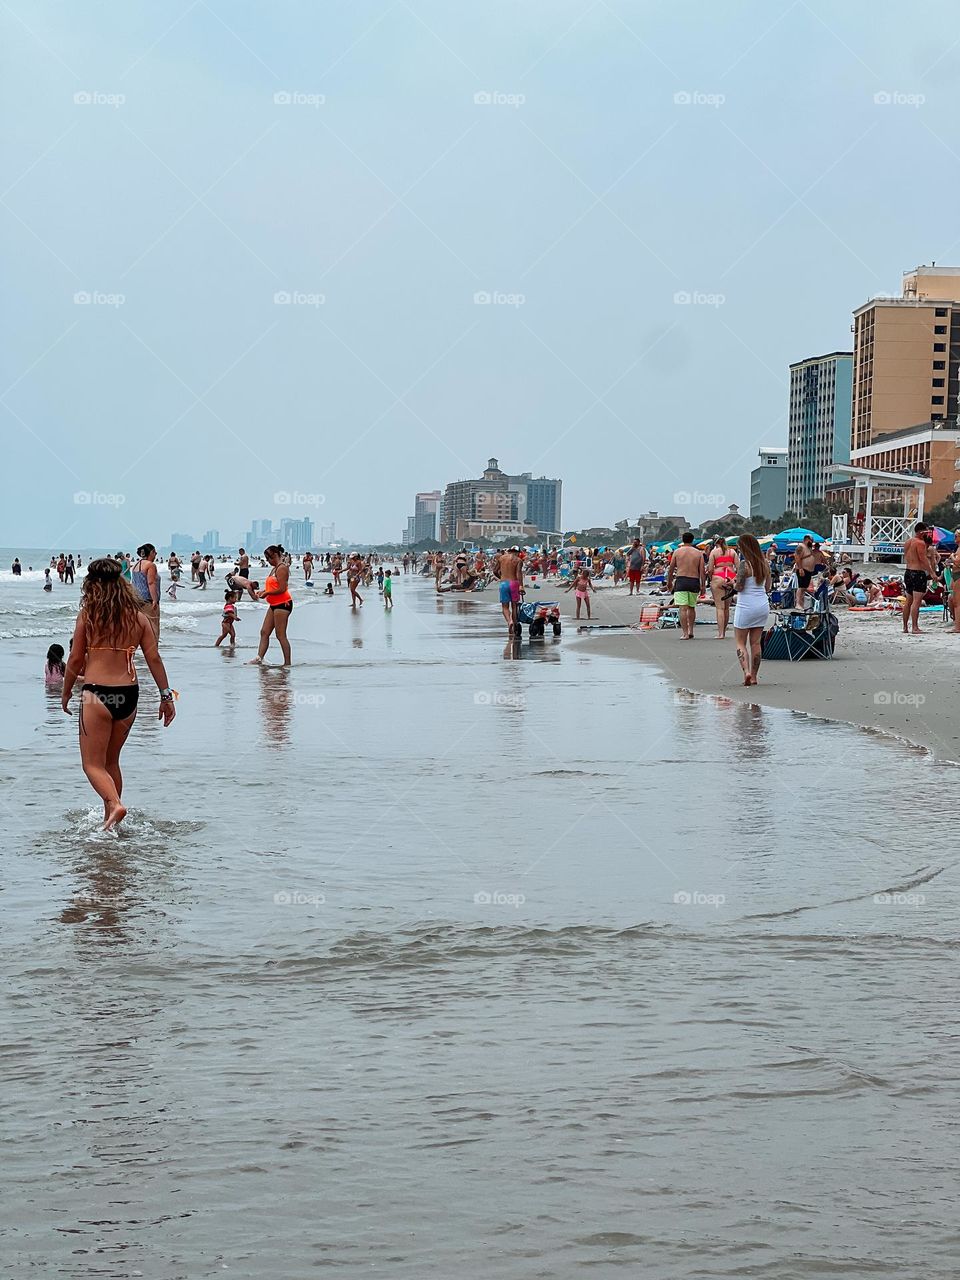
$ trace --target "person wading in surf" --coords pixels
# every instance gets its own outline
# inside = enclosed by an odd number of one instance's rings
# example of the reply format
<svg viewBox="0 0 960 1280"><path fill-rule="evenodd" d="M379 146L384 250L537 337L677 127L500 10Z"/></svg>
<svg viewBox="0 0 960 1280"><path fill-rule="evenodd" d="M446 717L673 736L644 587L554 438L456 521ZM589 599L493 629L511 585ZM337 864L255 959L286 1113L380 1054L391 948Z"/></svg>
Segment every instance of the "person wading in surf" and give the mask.
<svg viewBox="0 0 960 1280"><path fill-rule="evenodd" d="M174 691L170 689L154 631L133 588L123 579L121 566L112 557L91 561L82 586L81 606L66 667L61 702L63 711L70 716L70 700L76 680L83 674L79 712L79 740L83 771L104 804L104 830L112 830L127 814L121 800L123 783L119 756L138 712L139 686L133 658L139 647L161 694L158 717L167 727L175 717Z"/></svg>

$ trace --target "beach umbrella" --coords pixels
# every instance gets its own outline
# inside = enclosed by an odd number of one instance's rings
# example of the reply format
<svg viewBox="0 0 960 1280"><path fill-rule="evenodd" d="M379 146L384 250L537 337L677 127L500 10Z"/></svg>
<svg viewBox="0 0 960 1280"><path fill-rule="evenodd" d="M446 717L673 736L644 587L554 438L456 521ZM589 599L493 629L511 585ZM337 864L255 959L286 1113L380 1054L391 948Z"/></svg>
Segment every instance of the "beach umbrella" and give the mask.
<svg viewBox="0 0 960 1280"><path fill-rule="evenodd" d="M817 532L801 527L784 530L775 535L774 543L778 551L790 551L795 549L807 535L815 542L822 542L823 538Z"/></svg>
<svg viewBox="0 0 960 1280"><path fill-rule="evenodd" d="M956 539L954 533L942 527L933 526L933 540L936 545L945 551L956 547Z"/></svg>
<svg viewBox="0 0 960 1280"><path fill-rule="evenodd" d="M774 544L775 538L771 533L757 540L762 550L769 550Z"/></svg>

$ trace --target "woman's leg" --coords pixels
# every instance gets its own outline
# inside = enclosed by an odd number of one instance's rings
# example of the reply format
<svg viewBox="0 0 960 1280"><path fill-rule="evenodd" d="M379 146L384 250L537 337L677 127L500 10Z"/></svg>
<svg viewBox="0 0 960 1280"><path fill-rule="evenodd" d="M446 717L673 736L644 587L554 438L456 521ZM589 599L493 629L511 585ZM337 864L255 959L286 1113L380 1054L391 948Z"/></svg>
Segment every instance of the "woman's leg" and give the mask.
<svg viewBox="0 0 960 1280"><path fill-rule="evenodd" d="M284 610L276 610L274 621L276 635L283 655L285 665L291 665L291 651L289 642L287 638L287 630L290 613Z"/></svg>
<svg viewBox="0 0 960 1280"><path fill-rule="evenodd" d="M121 808L119 792L115 779L108 767L107 760L112 728L115 723L107 709L92 692L82 691L81 696L81 709L79 738L82 767L90 783L104 804L104 829L109 829L119 818L115 816Z"/></svg>
<svg viewBox="0 0 960 1280"><path fill-rule="evenodd" d="M264 619L261 627L259 644L257 662L261 662L266 653L269 646L270 638L274 629L274 611L269 607L267 613Z"/></svg>
<svg viewBox="0 0 960 1280"><path fill-rule="evenodd" d="M752 676L752 670L749 664L749 630L735 627L734 631L737 656L744 674L744 685L750 685Z"/></svg>
<svg viewBox="0 0 960 1280"><path fill-rule="evenodd" d="M725 637L726 623L726 618L724 612L724 602L722 599L722 587L711 582L711 592L715 606L718 629L718 639L722 639Z"/></svg>
<svg viewBox="0 0 960 1280"><path fill-rule="evenodd" d="M132 715L124 720L112 722L106 753L105 766L116 787L118 799L122 797L123 778L120 768L120 754L135 720L136 716L136 710ZM127 813L121 804L122 813L114 820L119 821Z"/></svg>
<svg viewBox="0 0 960 1280"><path fill-rule="evenodd" d="M754 627L749 630L749 639L751 654L752 685L759 683L757 678L761 660L761 639L764 628Z"/></svg>
<svg viewBox="0 0 960 1280"><path fill-rule="evenodd" d="M589 594L588 594L585 601L588 621L591 619L591 603Z"/></svg>

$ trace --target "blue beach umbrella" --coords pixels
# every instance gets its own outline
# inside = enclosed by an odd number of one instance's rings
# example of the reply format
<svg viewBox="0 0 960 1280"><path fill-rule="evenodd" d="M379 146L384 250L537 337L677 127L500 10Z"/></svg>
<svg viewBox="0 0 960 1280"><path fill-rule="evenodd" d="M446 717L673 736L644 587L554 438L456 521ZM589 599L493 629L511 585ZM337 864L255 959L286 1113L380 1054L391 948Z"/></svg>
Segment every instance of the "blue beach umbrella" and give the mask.
<svg viewBox="0 0 960 1280"><path fill-rule="evenodd" d="M811 537L814 542L824 542L823 537L814 531L800 527L795 527L777 533L774 538L774 544L778 552L795 550L806 536Z"/></svg>

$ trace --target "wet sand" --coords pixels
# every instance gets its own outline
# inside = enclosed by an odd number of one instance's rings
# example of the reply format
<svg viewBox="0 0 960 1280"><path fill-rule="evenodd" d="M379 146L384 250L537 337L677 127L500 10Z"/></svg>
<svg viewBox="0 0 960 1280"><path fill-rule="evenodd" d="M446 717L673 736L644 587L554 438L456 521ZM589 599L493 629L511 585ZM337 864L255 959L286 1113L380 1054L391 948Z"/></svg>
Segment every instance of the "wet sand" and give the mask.
<svg viewBox="0 0 960 1280"><path fill-rule="evenodd" d="M654 663L678 688L728 697L733 701L790 709L817 717L841 721L891 734L925 748L938 760L960 762L960 724L956 712L957 661L960 656L960 636L953 635L938 613L921 616L925 635L904 637L899 613L851 614L838 608L840 630L834 661L808 660L795 663L772 661L762 664L759 686L744 689L730 627L725 642L718 642L712 605L700 605L697 618L710 620L710 626L698 626L694 642L683 641L678 630L596 630L582 633L578 644L587 651ZM637 623L640 603L653 603L657 597L629 598L626 588L603 585L591 599L595 624ZM560 595L565 616L575 614L573 595Z"/></svg>

